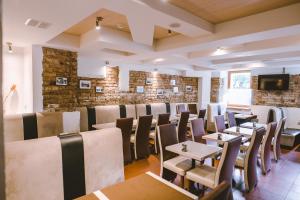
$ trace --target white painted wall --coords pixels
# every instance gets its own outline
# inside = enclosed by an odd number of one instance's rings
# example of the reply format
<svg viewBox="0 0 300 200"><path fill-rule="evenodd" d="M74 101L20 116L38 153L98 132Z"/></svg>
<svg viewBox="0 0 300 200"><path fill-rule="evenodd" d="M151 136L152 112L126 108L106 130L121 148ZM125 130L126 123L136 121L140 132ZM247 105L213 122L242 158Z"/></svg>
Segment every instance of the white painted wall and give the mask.
<svg viewBox="0 0 300 200"><path fill-rule="evenodd" d="M3 49L3 92L5 97L8 94L12 85L15 84L16 86L16 91L10 94L7 99L4 105L5 115L15 114L20 113L32 112L32 78L31 57L30 48L13 47L13 53L8 53L7 49Z"/></svg>
<svg viewBox="0 0 300 200"><path fill-rule="evenodd" d="M97 78L102 78L106 77L106 72L105 61L102 60L102 59L94 57L83 56L79 55L78 58L78 66L77 70L78 76L84 77Z"/></svg>
<svg viewBox="0 0 300 200"><path fill-rule="evenodd" d="M43 56L42 47L38 45L33 45L32 48L32 69L33 75L32 73L33 81L33 111L35 112L39 112L43 111L43 105L42 86L42 74L43 68L42 64Z"/></svg>

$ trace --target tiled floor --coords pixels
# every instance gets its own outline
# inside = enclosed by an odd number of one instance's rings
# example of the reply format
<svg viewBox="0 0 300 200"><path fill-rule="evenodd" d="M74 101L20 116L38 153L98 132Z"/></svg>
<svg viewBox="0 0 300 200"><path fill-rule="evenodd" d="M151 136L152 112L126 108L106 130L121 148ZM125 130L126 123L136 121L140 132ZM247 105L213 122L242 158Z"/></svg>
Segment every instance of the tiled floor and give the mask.
<svg viewBox="0 0 300 200"><path fill-rule="evenodd" d="M234 199L269 200L300 200L300 152L283 150L281 159L278 163L272 162L272 168L270 172L265 176L261 174L259 167L258 169L259 181L257 186L252 192L248 193L243 192L243 178L242 178L239 170L235 170L234 174L234 178L237 183L236 187L234 190ZM159 175L160 169L160 161L158 156L151 155L148 159L142 160L137 161L125 167L125 175L126 179L133 177L146 172L151 171Z"/></svg>

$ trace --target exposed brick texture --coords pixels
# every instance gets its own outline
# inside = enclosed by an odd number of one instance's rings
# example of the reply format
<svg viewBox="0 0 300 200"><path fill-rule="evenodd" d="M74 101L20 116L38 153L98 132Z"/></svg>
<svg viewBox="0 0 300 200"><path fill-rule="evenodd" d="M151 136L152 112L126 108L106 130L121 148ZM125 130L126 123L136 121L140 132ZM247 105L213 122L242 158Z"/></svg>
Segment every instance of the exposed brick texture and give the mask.
<svg viewBox="0 0 300 200"><path fill-rule="evenodd" d="M220 101L220 96L221 82L221 78L217 77L212 77L211 80L211 94L210 98L212 103L216 103Z"/></svg>
<svg viewBox="0 0 300 200"><path fill-rule="evenodd" d="M198 78L185 77L181 76L175 76L163 74L156 74L140 71L130 71L130 87L129 92L119 92L119 67L108 67L106 78L96 78L78 77L77 72L77 53L75 52L68 51L43 47L43 51L44 55L43 60L43 103L44 109L47 109L49 104L58 104L59 108L55 110L64 111L73 111L75 107L100 105L145 103L164 102L197 102L198 98ZM79 89L79 80L91 80L91 89ZM68 86L56 86L56 77L64 77L68 78ZM176 79L176 86L179 90L178 94L173 94L173 86L170 85L170 79ZM136 86L144 86L144 94L136 94ZM164 96L157 96L157 89L164 89ZM149 85L146 85L146 78L153 78L153 84ZM96 86L99 86L103 88L103 93L96 93ZM186 92L186 86L192 86L193 90L192 92Z"/></svg>
<svg viewBox="0 0 300 200"><path fill-rule="evenodd" d="M293 107L300 107L300 75L291 75L290 78L289 86L289 90L285 91L271 91L257 90L258 86L258 77L253 75L252 80L252 86L251 84L252 92L252 104L257 105L268 105L272 106Z"/></svg>

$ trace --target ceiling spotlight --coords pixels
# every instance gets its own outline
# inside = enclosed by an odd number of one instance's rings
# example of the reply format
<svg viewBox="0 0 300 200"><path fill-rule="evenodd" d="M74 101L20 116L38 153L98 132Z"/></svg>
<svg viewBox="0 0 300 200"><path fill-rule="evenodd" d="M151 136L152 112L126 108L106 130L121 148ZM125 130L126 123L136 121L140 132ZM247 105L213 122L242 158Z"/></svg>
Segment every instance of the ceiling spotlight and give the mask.
<svg viewBox="0 0 300 200"><path fill-rule="evenodd" d="M223 55L228 53L228 51L223 47L219 47L213 54L213 55L218 56Z"/></svg>
<svg viewBox="0 0 300 200"><path fill-rule="evenodd" d="M163 58L158 58L156 59L152 62L157 63L162 62L166 60Z"/></svg>
<svg viewBox="0 0 300 200"><path fill-rule="evenodd" d="M8 51L9 53L13 53L12 47L12 43L11 42L7 42L8 47Z"/></svg>
<svg viewBox="0 0 300 200"><path fill-rule="evenodd" d="M99 23L103 21L103 17L97 17L96 20L96 28L95 26L96 30L100 30L101 28L101 24Z"/></svg>
<svg viewBox="0 0 300 200"><path fill-rule="evenodd" d="M169 28L168 30L168 35L171 35L172 33L172 32Z"/></svg>

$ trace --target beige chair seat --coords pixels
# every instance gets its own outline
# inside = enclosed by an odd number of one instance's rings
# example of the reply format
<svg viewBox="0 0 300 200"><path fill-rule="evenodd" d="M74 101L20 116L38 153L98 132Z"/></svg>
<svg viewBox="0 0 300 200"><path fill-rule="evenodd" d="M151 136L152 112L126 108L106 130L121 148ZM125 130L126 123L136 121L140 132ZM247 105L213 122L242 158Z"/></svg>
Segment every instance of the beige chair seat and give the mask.
<svg viewBox="0 0 300 200"><path fill-rule="evenodd" d="M214 181L215 183L215 178L217 170L216 168L209 166L205 165L201 165L191 170L186 173L186 178L193 181L201 184L205 186L210 188L214 188L215 186Z"/></svg>
<svg viewBox="0 0 300 200"><path fill-rule="evenodd" d="M245 153L239 153L239 154L236 160L235 165L236 166L242 168L244 168L244 164L246 155Z"/></svg>
<svg viewBox="0 0 300 200"><path fill-rule="evenodd" d="M155 139L156 138L156 134L155 130L154 130L150 132L149 137L151 139Z"/></svg>
<svg viewBox="0 0 300 200"><path fill-rule="evenodd" d="M172 171L182 176L184 176L189 169L191 169L192 165L192 161L189 159L185 157L181 156L177 156L169 160L164 161L163 163L163 167Z"/></svg>

